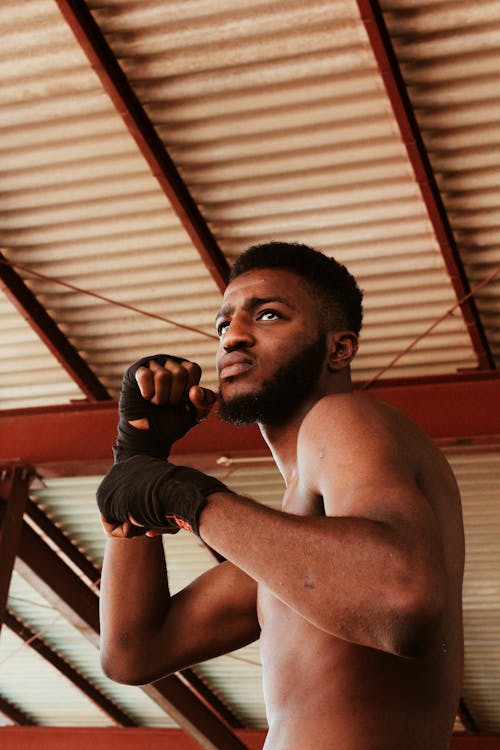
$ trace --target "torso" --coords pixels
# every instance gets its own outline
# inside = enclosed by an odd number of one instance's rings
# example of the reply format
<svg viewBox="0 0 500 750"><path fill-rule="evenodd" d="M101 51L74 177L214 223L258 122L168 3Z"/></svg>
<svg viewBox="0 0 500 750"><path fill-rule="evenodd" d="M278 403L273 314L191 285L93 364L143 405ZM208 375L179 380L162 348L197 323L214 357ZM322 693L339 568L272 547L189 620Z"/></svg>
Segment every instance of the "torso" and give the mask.
<svg viewBox="0 0 500 750"><path fill-rule="evenodd" d="M376 405L380 417L393 427L402 443L402 451L423 494L434 510L441 530L448 580L446 615L442 627L426 656L420 659L405 659L345 641L319 630L280 601L262 585L258 593L258 611L261 628L261 651L264 674L264 690L269 723L269 733L264 747L268 750L402 750L447 750L459 696L462 666L461 576L463 561L463 535L459 497L451 471L441 454L411 421L388 407ZM283 499L283 510L298 515L324 515L323 499L313 491L314 477L301 476L288 487ZM334 515L344 515L340 507Z"/></svg>

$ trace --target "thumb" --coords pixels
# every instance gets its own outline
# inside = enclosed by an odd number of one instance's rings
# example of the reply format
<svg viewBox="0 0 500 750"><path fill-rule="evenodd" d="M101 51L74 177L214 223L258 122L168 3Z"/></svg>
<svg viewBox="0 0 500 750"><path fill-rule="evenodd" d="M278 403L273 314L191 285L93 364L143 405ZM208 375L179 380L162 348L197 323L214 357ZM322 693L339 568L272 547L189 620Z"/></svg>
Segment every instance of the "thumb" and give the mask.
<svg viewBox="0 0 500 750"><path fill-rule="evenodd" d="M211 390L197 385L193 385L189 391L189 398L195 409L197 419L200 420L204 419L210 411L216 400L216 394Z"/></svg>

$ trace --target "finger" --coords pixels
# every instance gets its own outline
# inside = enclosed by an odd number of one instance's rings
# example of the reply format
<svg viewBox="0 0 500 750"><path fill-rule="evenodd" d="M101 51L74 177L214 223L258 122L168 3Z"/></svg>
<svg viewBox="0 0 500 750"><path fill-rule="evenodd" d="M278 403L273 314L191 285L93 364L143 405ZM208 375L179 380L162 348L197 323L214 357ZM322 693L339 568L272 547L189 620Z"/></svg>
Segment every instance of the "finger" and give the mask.
<svg viewBox="0 0 500 750"><path fill-rule="evenodd" d="M150 368L142 366L137 369L135 374L135 378L141 394L144 399L149 400L154 396L155 389L154 382L154 377Z"/></svg>
<svg viewBox="0 0 500 750"><path fill-rule="evenodd" d="M195 409L197 419L200 420L204 419L208 415L216 400L216 395L212 390L196 385L190 388L189 393L189 398Z"/></svg>
<svg viewBox="0 0 500 750"><path fill-rule="evenodd" d="M181 364L187 373L186 394L187 394L190 388L195 385L198 385L200 381L202 372L201 367L196 363L188 360L184 360Z"/></svg>
<svg viewBox="0 0 500 750"><path fill-rule="evenodd" d="M172 375L169 369L167 369L153 360L150 361L150 370L152 374L154 385L153 390L153 394L150 400L152 404L161 405L170 403L170 396L172 379Z"/></svg>
<svg viewBox="0 0 500 750"><path fill-rule="evenodd" d="M133 526L129 522L119 523L109 522L101 516L101 522L106 535L106 536L114 538L128 538L139 535L144 534L144 530L141 528Z"/></svg>
<svg viewBox="0 0 500 750"><path fill-rule="evenodd" d="M164 367L171 375L170 393L169 398L169 404L176 405L183 403L187 400L187 394L188 372L186 368L182 366L182 364L169 359L165 363Z"/></svg>

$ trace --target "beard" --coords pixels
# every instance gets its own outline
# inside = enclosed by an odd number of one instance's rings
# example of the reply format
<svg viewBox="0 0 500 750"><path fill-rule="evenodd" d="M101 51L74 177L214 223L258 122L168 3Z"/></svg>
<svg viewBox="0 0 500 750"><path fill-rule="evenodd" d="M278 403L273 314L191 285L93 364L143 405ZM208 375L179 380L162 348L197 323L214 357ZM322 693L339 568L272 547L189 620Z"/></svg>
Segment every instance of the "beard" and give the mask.
<svg viewBox="0 0 500 750"><path fill-rule="evenodd" d="M271 377L263 382L259 391L253 393L237 395L225 401L219 389L219 400L218 417L226 422L239 425L255 423L274 425L282 424L288 420L312 392L319 380L326 354L326 334L320 334L316 340L306 346L286 362L282 364Z"/></svg>

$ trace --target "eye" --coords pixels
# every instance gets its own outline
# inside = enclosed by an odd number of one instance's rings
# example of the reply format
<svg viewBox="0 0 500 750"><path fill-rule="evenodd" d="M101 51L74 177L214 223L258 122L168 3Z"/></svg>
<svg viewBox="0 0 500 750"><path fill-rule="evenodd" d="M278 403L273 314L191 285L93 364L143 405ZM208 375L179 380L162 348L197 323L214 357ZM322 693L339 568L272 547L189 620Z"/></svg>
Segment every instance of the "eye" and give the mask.
<svg viewBox="0 0 500 750"><path fill-rule="evenodd" d="M222 337L226 331L230 324L229 321L221 321L216 327L216 331L219 337Z"/></svg>
<svg viewBox="0 0 500 750"><path fill-rule="evenodd" d="M267 309L260 312L257 317L257 320L260 320L269 321L277 319L281 317L275 310Z"/></svg>

